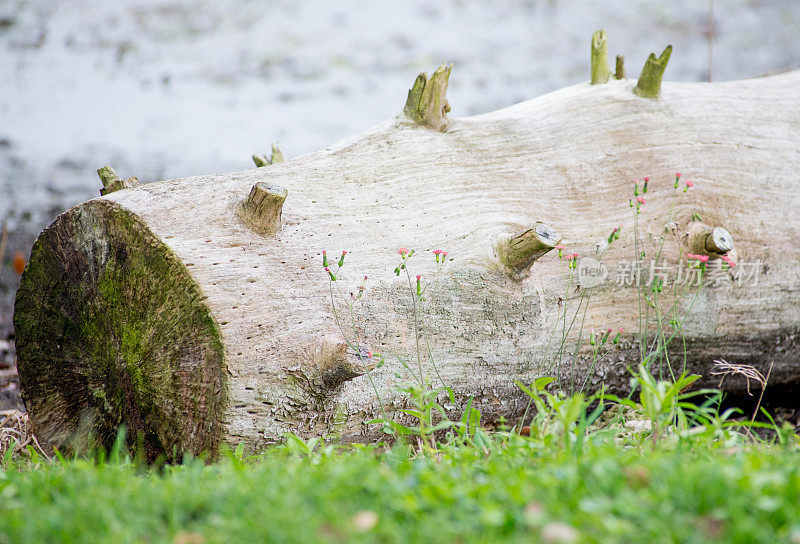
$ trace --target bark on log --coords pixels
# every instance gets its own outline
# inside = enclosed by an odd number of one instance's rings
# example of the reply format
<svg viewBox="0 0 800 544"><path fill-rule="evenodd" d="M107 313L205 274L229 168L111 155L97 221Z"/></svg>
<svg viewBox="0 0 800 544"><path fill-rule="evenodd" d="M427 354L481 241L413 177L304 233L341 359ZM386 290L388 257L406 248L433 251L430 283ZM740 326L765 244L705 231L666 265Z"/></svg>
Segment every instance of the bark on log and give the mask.
<svg viewBox="0 0 800 544"><path fill-rule="evenodd" d="M250 171L155 183L115 192L79 205L62 214L37 239L20 286L15 311L18 363L24 398L38 436L52 445L80 447L90 430L107 443L122 423L143 440L149 454L217 449L224 441L257 449L279 440L286 431L360 441L376 438L377 430L365 424L379 413L378 401L364 370L368 350L409 355L416 352L409 286L394 275L400 245L418 250L409 265L427 281L434 267L431 249L444 248L451 254L424 312L432 352L442 378L461 395L472 395L487 419L519 416L526 402L514 382L555 374L568 385L571 368L552 368L545 350L565 298L563 264L552 252L536 260L524 274L512 274L496 253L498 237L507 240L542 222L557 230L568 250L592 256L614 226L623 234L603 256L608 269L633 258L632 179L652 176L639 225L648 259L668 226L663 259L674 264L690 237L693 251L709 254L733 241L740 262L761 260L756 282L701 289L684 324L689 369L707 376L716 357L765 369L773 361L771 387L798 382L800 308L799 187L800 157L800 71L766 78L724 83L664 83L659 100L637 97L629 80L577 85L496 112L423 127L401 115L354 138L312 154ZM625 389L628 366L638 360L638 301L636 289L603 284L593 289L584 329L624 328L626 335L589 373L589 354L580 352L578 380ZM364 274L371 278L355 315L361 350L348 349L333 317L321 252L349 251L339 284L356 286ZM274 227L255 231L242 215L242 205L256 183L287 188L288 195ZM370 373L386 408L394 411L403 401L395 390L409 379L395 358ZM696 182L691 194L672 197L675 170ZM443 97L435 93L435 117L443 120ZM697 215L710 230L694 234ZM568 302L574 309L581 294L570 290ZM422 360L427 378L436 376L430 362Z"/></svg>

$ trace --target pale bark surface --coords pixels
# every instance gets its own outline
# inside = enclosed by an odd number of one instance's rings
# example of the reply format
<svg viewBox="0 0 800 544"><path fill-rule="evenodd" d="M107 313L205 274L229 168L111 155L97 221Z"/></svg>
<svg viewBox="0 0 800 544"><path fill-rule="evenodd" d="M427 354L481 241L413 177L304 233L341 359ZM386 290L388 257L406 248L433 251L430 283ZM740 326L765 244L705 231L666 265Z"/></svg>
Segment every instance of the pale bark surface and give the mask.
<svg viewBox="0 0 800 544"><path fill-rule="evenodd" d="M652 178L639 226L649 259L655 254L649 236L658 238L672 218L680 236L687 232L694 212L708 225L729 231L738 262L762 261L756 282L702 289L685 324L689 369L707 376L714 358L752 364L764 370L774 360L771 384L797 383L799 378L800 274L798 173L800 169L800 71L766 78L724 83L664 83L659 100L634 95L634 81L621 80L602 85L579 84L490 114L449 120L443 131L431 130L399 117L333 147L275 165L242 172L155 183L111 194L78 207L129 213L174 254L195 281L218 328L228 380L212 425L221 424L221 440L260 449L290 431L303 435L338 435L347 440L374 439L377 431L365 423L379 414L377 399L354 351L346 348L332 313L321 253L325 248L335 261L342 250L348 250L347 263L339 277L348 294L368 275L366 296L355 306L361 347L388 355L386 365L371 372L385 406L396 406L400 398L395 390L409 379L391 353L413 356L415 348L408 284L394 275L400 245L417 250L410 266L426 280L433 276L432 249L447 249L450 259L424 312L432 351L442 378L461 395L472 395L488 419L518 417L525 403L515 383L552 373L569 386L570 368L552 369L545 352L564 297L563 265L551 251L532 264L527 276L511 277L494 252L499 239L520 233L541 221L557 230L569 251L590 256L615 226L623 233L603 257L609 268L633 258L633 220L629 203L634 179ZM625 328L625 339L601 360L588 383L625 389L629 366L640 354L630 335L639 328L636 289L605 284L593 289L584 331ZM239 212L256 181L288 190L279 231L262 236L242 221ZM32 346L65 332L36 327L18 308L16 316L22 386L29 409L35 401L32 385L41 362ZM673 201L675 171L694 181L696 188ZM67 255L97 243L88 229L72 246L53 248ZM147 333L155 337L174 323L154 319ZM86 412L99 412L92 397L74 401ZM678 245L668 240L663 255L676 264ZM578 362L578 382L587 375L589 364L586 352ZM26 271L22 293L32 293L34 274ZM56 440L78 429L64 428L48 437ZM33 423L44 429L37 410L30 410ZM145 376L155 361L138 361ZM423 361L428 378L436 376L429 362ZM568 303L576 307L579 293L572 292ZM95 318L117 320L113 312Z"/></svg>

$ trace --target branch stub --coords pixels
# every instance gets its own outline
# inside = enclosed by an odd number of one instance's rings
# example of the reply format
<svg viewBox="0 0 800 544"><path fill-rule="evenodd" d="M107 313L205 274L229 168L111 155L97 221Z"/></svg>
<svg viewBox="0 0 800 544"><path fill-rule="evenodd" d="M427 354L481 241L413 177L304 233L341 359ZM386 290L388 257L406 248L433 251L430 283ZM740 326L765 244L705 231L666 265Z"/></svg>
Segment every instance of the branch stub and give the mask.
<svg viewBox="0 0 800 544"><path fill-rule="evenodd" d="M140 185L140 183L137 177L133 177L126 179L121 179L111 167L106 165L97 170L103 186L100 190L101 197L112 192L123 189L136 187Z"/></svg>
<svg viewBox="0 0 800 544"><path fill-rule="evenodd" d="M278 143L273 143L271 156L269 157L265 154L255 154L251 156L255 164L258 168L267 166L273 164L284 162L286 159L284 154L280 148Z"/></svg>
<svg viewBox="0 0 800 544"><path fill-rule="evenodd" d="M672 46L669 44L658 58L652 52L646 61L636 86L632 91L638 96L650 98L659 98L661 91L661 83L663 74L666 67L672 51Z"/></svg>
<svg viewBox="0 0 800 544"><path fill-rule="evenodd" d="M693 222L688 229L688 233L687 246L690 253L709 255L723 255L733 250L734 245L732 236L727 230L721 227L712 227L700 222Z"/></svg>
<svg viewBox="0 0 800 544"><path fill-rule="evenodd" d="M257 182L252 188L247 198L243 201L240 214L243 220L256 231L262 234L268 234L273 233L280 229L282 209L283 204L288 194L286 189L277 185L270 185L263 182Z"/></svg>
<svg viewBox="0 0 800 544"><path fill-rule="evenodd" d="M446 92L448 85L449 77L452 67L442 64L429 79L426 73L420 73L415 80L413 87L409 90L404 110L405 115L416 123L441 131L446 128L447 121L446 114L451 110L446 97Z"/></svg>
<svg viewBox="0 0 800 544"><path fill-rule="evenodd" d="M615 79L620 80L625 78L624 55L616 55L616 62Z"/></svg>
<svg viewBox="0 0 800 544"><path fill-rule="evenodd" d="M507 235L501 238L495 248L498 258L503 264L511 276L517 279L521 279L526 276L532 264L538 259L557 245L561 239L560 233L553 227L543 222L536 222L533 226L514 235Z"/></svg>
<svg viewBox="0 0 800 544"><path fill-rule="evenodd" d="M607 36L605 30L598 30L593 34L591 42L591 85L608 83L611 73L608 65L607 54Z"/></svg>

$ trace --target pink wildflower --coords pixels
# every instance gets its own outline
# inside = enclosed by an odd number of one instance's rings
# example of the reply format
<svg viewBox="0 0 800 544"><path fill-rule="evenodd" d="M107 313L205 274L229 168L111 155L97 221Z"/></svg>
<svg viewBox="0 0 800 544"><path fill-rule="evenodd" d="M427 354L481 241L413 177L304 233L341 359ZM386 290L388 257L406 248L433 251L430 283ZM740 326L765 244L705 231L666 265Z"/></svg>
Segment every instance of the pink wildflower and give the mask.
<svg viewBox="0 0 800 544"><path fill-rule="evenodd" d="M680 178L682 174L680 173L676 173L675 176L676 174L676 178Z"/></svg>
<svg viewBox="0 0 800 544"><path fill-rule="evenodd" d="M647 182L645 183L649 182L650 177L649 179L649 177L644 177L644 182Z"/></svg>
<svg viewBox="0 0 800 544"><path fill-rule="evenodd" d="M405 257L405 255L409 253L409 251L408 249L404 247L400 247L398 250L398 254L399 254L404 257Z"/></svg>
<svg viewBox="0 0 800 544"><path fill-rule="evenodd" d="M694 183L692 181L688 180L685 182L687 187L690 188L694 187Z"/></svg>
<svg viewBox="0 0 800 544"><path fill-rule="evenodd" d="M572 253L574 254L567 255L565 258L568 260L569 264L569 268L575 268L578 255L577 253Z"/></svg>
<svg viewBox="0 0 800 544"><path fill-rule="evenodd" d="M448 256L449 253L446 251L442 251L442 257L443 259Z"/></svg>
<svg viewBox="0 0 800 544"><path fill-rule="evenodd" d="M639 196L638 198L637 196L637 202L639 202L641 204L645 204L646 202L646 201L643 197Z"/></svg>

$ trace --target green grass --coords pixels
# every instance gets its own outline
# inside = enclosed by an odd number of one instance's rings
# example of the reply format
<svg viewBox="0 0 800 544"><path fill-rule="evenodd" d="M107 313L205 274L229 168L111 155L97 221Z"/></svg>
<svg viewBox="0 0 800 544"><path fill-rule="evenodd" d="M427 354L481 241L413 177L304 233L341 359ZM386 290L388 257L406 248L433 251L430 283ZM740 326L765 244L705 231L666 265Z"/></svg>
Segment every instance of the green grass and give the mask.
<svg viewBox="0 0 800 544"><path fill-rule="evenodd" d="M435 453L408 453L413 448L319 447L293 439L287 445L250 459L231 451L213 465L192 458L179 465L154 468L135 464L125 457L45 461L36 456L9 461L0 473L0 543L141 542L227 542L621 542L800 542L800 464L796 435L782 430L779 441L769 444L744 438L736 432L673 433L655 445L645 436L634 437L609 423L586 434L579 445L548 433L548 439L520 437L507 433L487 433L483 445L446 443Z"/></svg>

